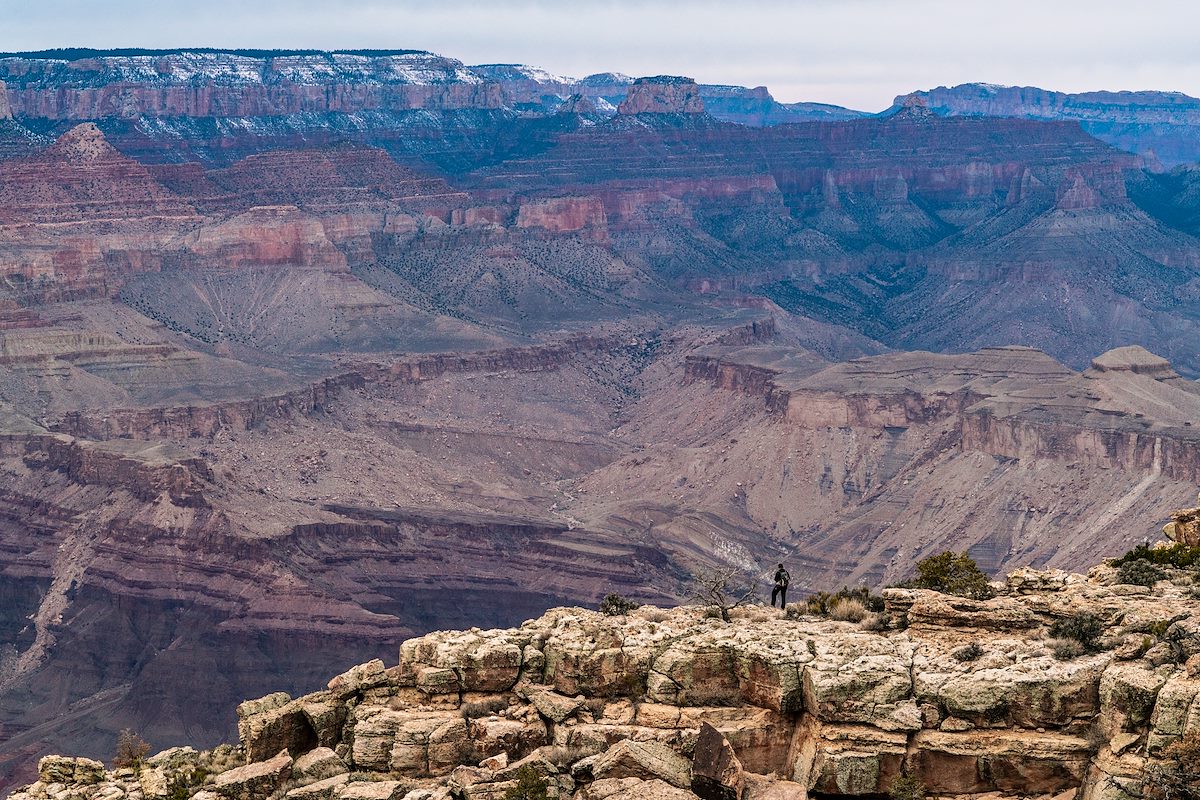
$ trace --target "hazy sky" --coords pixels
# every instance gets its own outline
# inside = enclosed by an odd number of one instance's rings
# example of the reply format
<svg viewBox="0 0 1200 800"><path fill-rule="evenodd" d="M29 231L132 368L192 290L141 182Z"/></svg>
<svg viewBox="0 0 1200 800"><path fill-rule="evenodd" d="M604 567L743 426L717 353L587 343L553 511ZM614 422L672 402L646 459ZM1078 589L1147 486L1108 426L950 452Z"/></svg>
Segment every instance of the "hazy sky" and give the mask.
<svg viewBox="0 0 1200 800"><path fill-rule="evenodd" d="M77 0L0 0L0 51L65 46L379 48L427 49L471 63L529 63L570 77L611 70L635 75L684 73L704 82L767 85L778 99L829 102L874 111L888 106L894 96L915 89L973 81L1040 86L1068 91L1095 89L1161 89L1200 95L1200 3L1196 0L1009 0L1000 3L969 0L760 0L719 2L668 0L573 0L409 1L217 0L109 0L100 3Z"/></svg>

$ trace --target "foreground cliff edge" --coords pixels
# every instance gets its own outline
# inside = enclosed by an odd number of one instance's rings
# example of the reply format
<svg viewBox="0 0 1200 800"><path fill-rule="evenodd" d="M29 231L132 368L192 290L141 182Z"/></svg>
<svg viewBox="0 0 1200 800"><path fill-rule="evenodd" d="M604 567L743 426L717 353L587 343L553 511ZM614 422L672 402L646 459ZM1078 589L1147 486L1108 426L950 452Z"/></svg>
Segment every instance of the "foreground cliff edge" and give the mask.
<svg viewBox="0 0 1200 800"><path fill-rule="evenodd" d="M1162 771L1181 762L1181 744L1200 742L1200 573L1138 561L1153 586L1122 584L1113 565L1096 566L1086 575L1022 568L993 586L997 596L980 601L919 589L885 589L885 611L856 624L751 606L737 609L728 625L695 607L641 608L616 617L576 608L557 608L514 629L438 632L403 642L395 667L375 659L330 680L327 689L294 700L279 692L238 707L240 744L204 752L174 747L132 768L109 770L91 759L48 756L39 763L40 780L12 794L13 800L147 798L345 800L501 800L544 780L549 797L583 800L804 800L810 795L885 795L903 775L916 778L932 796L995 794L1093 800L1162 796ZM1090 621L1101 623L1086 647L1049 638L1051 627L1062 636L1063 621ZM1200 534L1194 509L1177 514L1168 533L1184 547Z"/></svg>

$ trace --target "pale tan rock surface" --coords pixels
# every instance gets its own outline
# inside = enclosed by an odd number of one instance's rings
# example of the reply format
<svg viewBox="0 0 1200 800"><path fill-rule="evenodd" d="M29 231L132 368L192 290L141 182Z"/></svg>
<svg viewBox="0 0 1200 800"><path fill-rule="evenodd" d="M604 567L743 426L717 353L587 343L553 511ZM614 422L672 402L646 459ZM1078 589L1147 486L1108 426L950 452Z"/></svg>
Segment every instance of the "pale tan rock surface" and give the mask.
<svg viewBox="0 0 1200 800"><path fill-rule="evenodd" d="M197 798L325 800L498 800L531 771L546 781L549 798L581 800L684 800L697 794L710 800L806 800L811 795L884 796L898 777L913 774L933 796L962 798L1042 797L1048 800L1116 800L1140 790L1180 738L1200 734L1200 599L1187 573L1171 569L1153 588L1118 585L1111 566L1084 575L1018 569L990 600L967 600L927 590L893 589L885 592L887 628L869 631L849 623L745 607L728 624L706 617L699 608L640 609L619 617L561 607L509 630L439 632L403 642L396 666L371 661L332 679L327 690L296 699L278 693L239 706L241 745L219 756L179 747L155 756L139 771L104 772L103 764L58 756L42 759L40 781L15 793L14 800L40 800L87 787L87 800L154 798L181 784ZM1056 658L1047 634L1052 623L1078 613L1092 614L1107 626L1097 647L1076 657Z"/></svg>

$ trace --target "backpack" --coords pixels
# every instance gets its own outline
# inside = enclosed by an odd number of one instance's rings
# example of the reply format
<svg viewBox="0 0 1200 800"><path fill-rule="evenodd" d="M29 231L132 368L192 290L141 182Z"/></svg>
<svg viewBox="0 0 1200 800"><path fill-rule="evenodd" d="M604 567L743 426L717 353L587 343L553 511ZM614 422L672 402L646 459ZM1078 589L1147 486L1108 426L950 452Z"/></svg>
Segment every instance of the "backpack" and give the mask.
<svg viewBox="0 0 1200 800"><path fill-rule="evenodd" d="M785 588L788 586L790 579L790 575L786 569L779 569L776 574L776 584Z"/></svg>

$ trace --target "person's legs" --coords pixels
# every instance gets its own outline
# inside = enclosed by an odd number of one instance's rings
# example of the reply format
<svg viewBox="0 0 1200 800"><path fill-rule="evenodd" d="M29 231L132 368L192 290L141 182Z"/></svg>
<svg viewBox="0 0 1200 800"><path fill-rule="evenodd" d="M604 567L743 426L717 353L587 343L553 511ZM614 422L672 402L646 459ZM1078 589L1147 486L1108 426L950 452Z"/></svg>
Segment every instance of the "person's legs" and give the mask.
<svg viewBox="0 0 1200 800"><path fill-rule="evenodd" d="M786 601L787 587L783 586L780 590L781 599L780 608L785 609L787 605Z"/></svg>
<svg viewBox="0 0 1200 800"><path fill-rule="evenodd" d="M773 587L771 595L771 603L772 607L776 607L775 606L776 599L780 591L780 587L777 585Z"/></svg>

